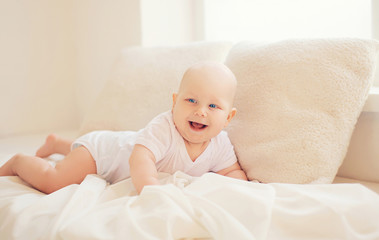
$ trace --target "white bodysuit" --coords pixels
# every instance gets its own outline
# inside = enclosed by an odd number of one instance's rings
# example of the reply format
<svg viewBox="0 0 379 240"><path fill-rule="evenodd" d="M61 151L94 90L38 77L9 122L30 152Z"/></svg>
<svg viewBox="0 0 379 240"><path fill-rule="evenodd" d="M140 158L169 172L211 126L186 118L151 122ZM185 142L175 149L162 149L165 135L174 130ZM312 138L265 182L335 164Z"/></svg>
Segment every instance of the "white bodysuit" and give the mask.
<svg viewBox="0 0 379 240"><path fill-rule="evenodd" d="M193 162L187 152L184 141L182 137L177 130L174 124L171 111L168 111L157 116L143 129L137 132L131 131L94 131L80 137L72 144L72 149L82 146L87 148L96 162L97 170L97 174L101 176L111 183L114 183L130 177L129 164L129 158L135 144L141 144L150 150L155 155L157 171L162 172L173 173L179 170L192 176L200 176L208 172L217 172L234 164L237 160L233 147L225 131L223 131L211 140L204 152Z"/></svg>

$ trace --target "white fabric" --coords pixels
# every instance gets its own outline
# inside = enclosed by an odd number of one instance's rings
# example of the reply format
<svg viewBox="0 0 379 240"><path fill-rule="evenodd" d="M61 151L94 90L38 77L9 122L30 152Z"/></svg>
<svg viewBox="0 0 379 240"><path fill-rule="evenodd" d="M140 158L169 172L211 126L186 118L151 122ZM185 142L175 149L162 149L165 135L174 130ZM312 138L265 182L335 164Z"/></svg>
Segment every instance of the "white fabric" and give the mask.
<svg viewBox="0 0 379 240"><path fill-rule="evenodd" d="M353 129L367 97L373 78L379 46L379 41L355 39L311 39L307 40L290 40L258 45L252 42L239 43L230 50L226 63L237 77L238 83L235 104L238 112L227 130L241 165L246 172L249 179L257 179L262 182L307 183L331 183L346 154Z"/></svg>
<svg viewBox="0 0 379 240"><path fill-rule="evenodd" d="M71 148L74 149L78 147L83 146L89 151L96 163L97 173L99 175L111 183L114 183L124 179L130 177L129 160L134 144L137 132L129 131L92 131L80 137L74 141Z"/></svg>
<svg viewBox="0 0 379 240"><path fill-rule="evenodd" d="M204 152L193 162L187 152L183 139L174 125L171 110L160 114L150 121L145 128L137 132L127 131L94 131L86 134L74 141L72 148L83 146L87 148L96 162L97 168L97 173L111 183L114 183L124 179L130 177L129 160L134 144L140 144L146 147L155 155L157 170L162 172L173 173L179 170L193 176L200 176L210 171L217 172L232 165L237 161L232 144L231 144L226 132L222 132L211 140Z"/></svg>
<svg viewBox="0 0 379 240"><path fill-rule="evenodd" d="M283 240L310 239L379 239L379 195L357 184L319 185L265 184L254 183L237 180L210 173L206 174L199 178L193 178L178 171L175 175L160 174L161 182L167 185L146 187L138 197L130 180L125 180L113 185L107 185L103 179L90 175L79 185L71 185L49 195L43 194L27 186L17 177L0 177L0 239L71 239L178 239L183 238L228 239L279 239Z"/></svg>
<svg viewBox="0 0 379 240"><path fill-rule="evenodd" d="M379 194L379 183L377 182L373 182L361 180L354 179L352 178L348 178L337 176L336 177L333 181L333 184L348 183L358 183L363 185L373 191Z"/></svg>

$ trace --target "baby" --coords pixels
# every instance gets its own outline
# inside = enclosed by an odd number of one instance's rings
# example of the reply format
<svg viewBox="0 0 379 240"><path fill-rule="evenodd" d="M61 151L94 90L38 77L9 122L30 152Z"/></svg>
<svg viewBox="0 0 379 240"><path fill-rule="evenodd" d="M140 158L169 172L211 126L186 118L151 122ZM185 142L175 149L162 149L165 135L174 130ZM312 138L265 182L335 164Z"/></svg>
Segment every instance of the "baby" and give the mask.
<svg viewBox="0 0 379 240"><path fill-rule="evenodd" d="M226 176L247 180L246 174L242 171L226 132L222 131L229 123L236 113L233 103L237 83L234 74L224 65L219 63L207 62L197 64L189 68L183 76L178 93L173 94L173 104L172 109L157 116L143 129L137 132L127 131L94 131L80 137L73 142L53 135L48 136L45 143L37 152L36 156L29 156L18 154L13 157L0 168L0 176L7 176L16 175L37 189L45 193L51 193L68 185L81 183L88 174L98 174L111 183L117 182L130 177L139 194L145 185L158 185L158 171L172 173L179 170L193 176L199 176L208 172L213 172ZM58 162L54 168L44 158L54 153L64 154L65 158Z"/></svg>

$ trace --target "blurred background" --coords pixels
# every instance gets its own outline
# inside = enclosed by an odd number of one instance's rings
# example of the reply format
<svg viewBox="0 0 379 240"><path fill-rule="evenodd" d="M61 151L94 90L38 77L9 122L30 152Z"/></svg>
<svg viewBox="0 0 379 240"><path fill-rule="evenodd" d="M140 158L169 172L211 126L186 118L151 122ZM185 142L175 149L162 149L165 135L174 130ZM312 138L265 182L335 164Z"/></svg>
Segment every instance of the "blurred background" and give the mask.
<svg viewBox="0 0 379 240"><path fill-rule="evenodd" d="M342 37L379 38L379 0L181 0L52 0L0 0L0 137L58 129L67 129L78 128L86 111L101 90L121 49L130 46L159 46L178 45L196 41L230 41L237 42L247 40L260 42L273 41L289 38ZM89 90L85 87L89 85L94 86ZM379 86L377 78L375 85Z"/></svg>

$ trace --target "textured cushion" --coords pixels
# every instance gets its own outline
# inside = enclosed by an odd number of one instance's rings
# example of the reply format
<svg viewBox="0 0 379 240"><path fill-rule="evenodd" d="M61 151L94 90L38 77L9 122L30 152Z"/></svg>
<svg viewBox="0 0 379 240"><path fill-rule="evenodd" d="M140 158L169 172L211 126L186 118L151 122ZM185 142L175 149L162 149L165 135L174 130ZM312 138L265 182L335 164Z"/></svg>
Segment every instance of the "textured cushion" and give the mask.
<svg viewBox="0 0 379 240"><path fill-rule="evenodd" d="M182 46L168 47L153 47L149 48L137 47L124 49L109 79L92 108L85 117L81 127L80 134L99 129L122 130L138 130L142 128L155 116L164 111L171 109L172 103L172 94L177 91L177 88L184 72L188 67L200 61L216 61L223 62L232 44L228 42L198 42Z"/></svg>
<svg viewBox="0 0 379 240"><path fill-rule="evenodd" d="M346 153L350 138L356 122L367 97L375 67L376 56L379 49L378 42L369 40L349 39L314 39L312 40L290 40L259 45L249 42L240 43L232 48L227 58L226 63L235 74L238 80L238 87L235 105L238 111L236 116L228 127L228 132L242 167L247 173L249 179L256 179L262 182L315 183L331 183Z"/></svg>

